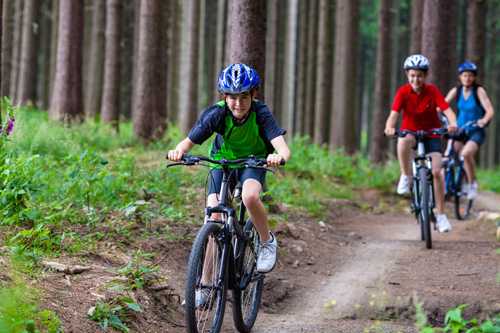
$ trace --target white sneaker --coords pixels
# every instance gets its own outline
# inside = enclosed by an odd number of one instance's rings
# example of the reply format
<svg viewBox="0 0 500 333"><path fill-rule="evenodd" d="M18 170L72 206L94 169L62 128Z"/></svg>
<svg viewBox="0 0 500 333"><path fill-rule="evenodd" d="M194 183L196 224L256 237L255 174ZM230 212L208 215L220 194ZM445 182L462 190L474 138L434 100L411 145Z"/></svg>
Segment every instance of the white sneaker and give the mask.
<svg viewBox="0 0 500 333"><path fill-rule="evenodd" d="M468 195L468 194L470 190L470 184L464 182L462 185L461 191L462 195Z"/></svg>
<svg viewBox="0 0 500 333"><path fill-rule="evenodd" d="M451 231L452 228L451 225L448 220L446 215L444 214L438 214L436 215L437 223L437 228L440 233Z"/></svg>
<svg viewBox="0 0 500 333"><path fill-rule="evenodd" d="M401 174L400 179L397 188L397 193L401 195L406 194L410 192L409 187L409 177L405 175Z"/></svg>
<svg viewBox="0 0 500 333"><path fill-rule="evenodd" d="M468 200L472 200L476 198L478 193L478 183L475 181L469 185L469 188L467 192L467 198Z"/></svg>
<svg viewBox="0 0 500 333"><path fill-rule="evenodd" d="M210 293L210 289L197 289L195 292L195 306L197 309L202 308L203 308L209 305Z"/></svg>
<svg viewBox="0 0 500 333"><path fill-rule="evenodd" d="M271 271L274 267L276 263L277 257L277 241L275 236L271 232L271 239L267 241L260 244L259 252L256 265L257 267L257 271L261 273L267 273Z"/></svg>

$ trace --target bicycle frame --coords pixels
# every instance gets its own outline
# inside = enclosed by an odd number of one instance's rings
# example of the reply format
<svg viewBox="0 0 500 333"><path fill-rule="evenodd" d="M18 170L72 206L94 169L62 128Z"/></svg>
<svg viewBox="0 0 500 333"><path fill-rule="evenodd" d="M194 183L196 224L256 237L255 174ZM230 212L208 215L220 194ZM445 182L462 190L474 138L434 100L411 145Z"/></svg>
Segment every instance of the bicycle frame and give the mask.
<svg viewBox="0 0 500 333"><path fill-rule="evenodd" d="M420 182L419 173L420 168L426 168L429 172L427 173L429 177L428 181L431 185L431 200L430 205L431 211L435 208L435 204L434 187L432 173L432 159L430 156L426 156L425 147L422 139L418 136L416 137L417 143L417 154L412 163L413 183L414 192L413 201L414 207L416 211L416 215L418 215L420 211L420 203L415 194L419 194L419 180Z"/></svg>

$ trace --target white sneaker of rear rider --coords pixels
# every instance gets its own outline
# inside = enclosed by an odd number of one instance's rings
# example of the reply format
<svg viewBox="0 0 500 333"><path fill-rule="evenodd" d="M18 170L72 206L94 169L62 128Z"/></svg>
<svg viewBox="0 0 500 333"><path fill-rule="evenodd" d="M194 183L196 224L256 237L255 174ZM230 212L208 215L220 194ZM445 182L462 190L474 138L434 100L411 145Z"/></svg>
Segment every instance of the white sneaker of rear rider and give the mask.
<svg viewBox="0 0 500 333"><path fill-rule="evenodd" d="M437 228L440 233L451 231L452 228L451 225L448 220L446 215L444 214L438 214L436 215L437 223Z"/></svg>
<svg viewBox="0 0 500 333"><path fill-rule="evenodd" d="M397 188L397 193L400 194L400 195L409 193L409 177L405 175L401 174L400 179Z"/></svg>
<svg viewBox="0 0 500 333"><path fill-rule="evenodd" d="M467 192L467 199L472 200L476 198L477 197L478 187L478 183L475 181L471 183Z"/></svg>

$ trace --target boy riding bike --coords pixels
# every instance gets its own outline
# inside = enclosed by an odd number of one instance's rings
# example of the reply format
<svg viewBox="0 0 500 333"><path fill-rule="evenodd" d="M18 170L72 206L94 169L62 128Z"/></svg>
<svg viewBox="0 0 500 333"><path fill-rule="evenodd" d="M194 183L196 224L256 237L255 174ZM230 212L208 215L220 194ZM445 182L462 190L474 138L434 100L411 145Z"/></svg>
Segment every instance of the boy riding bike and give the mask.
<svg viewBox="0 0 500 333"><path fill-rule="evenodd" d="M252 68L244 64L231 64L222 71L218 78L218 89L224 99L207 108L201 115L187 137L178 144L175 149L168 152L168 159L172 161L178 161L196 144L201 144L215 133L217 134L210 149L210 157L214 159L224 159L231 160L254 156L260 158L267 158L267 166L276 166L289 159L291 154L283 136L287 132L278 126L271 112L264 103L255 99L260 80L258 73ZM242 200L260 237L261 243L257 260L257 270L261 273L268 273L275 267L277 255L277 241L274 235L269 231L267 213L260 199L260 193L264 185L266 171L262 169L250 168L234 169L233 176L233 183L240 182L242 186ZM218 205L219 201L218 195L221 189L222 170L215 167L210 172L207 202L207 207L214 207ZM201 292L196 295L196 303L200 305L205 302L204 296ZM203 278L207 278L204 271Z"/></svg>
<svg viewBox="0 0 500 333"><path fill-rule="evenodd" d="M442 127L438 116L438 112L443 112L449 120L448 132L453 133L457 129L455 115L436 86L425 82L429 64L428 59L422 55L416 54L408 57L405 61L403 66L409 83L399 88L394 99L390 114L387 119L384 133L389 136L393 136L396 131L396 125L400 112L402 112L402 119L401 130L417 131L422 130L429 130ZM444 181L441 172L441 139L436 135L425 140L425 152L432 157L432 170L434 185L437 210L436 218L438 232L446 232L452 229L444 210ZM398 138L397 151L401 174L397 189L397 194L405 194L410 192L411 176L412 178L410 154L416 143L414 135L408 134L407 136Z"/></svg>
<svg viewBox="0 0 500 333"><path fill-rule="evenodd" d="M475 156L485 139L485 131L484 127L493 119L494 113L491 102L484 88L476 82L477 70L477 66L470 61L466 61L458 67L460 85L451 89L446 96L446 100L449 104L453 99L456 99L458 119L457 122L460 129L465 128L467 124L475 123L478 127L467 129L466 134L455 141L455 151L459 152L464 161L464 166L467 176L468 183L464 185L463 191L467 193L467 197L470 201L477 196L478 184L476 180L475 169Z"/></svg>

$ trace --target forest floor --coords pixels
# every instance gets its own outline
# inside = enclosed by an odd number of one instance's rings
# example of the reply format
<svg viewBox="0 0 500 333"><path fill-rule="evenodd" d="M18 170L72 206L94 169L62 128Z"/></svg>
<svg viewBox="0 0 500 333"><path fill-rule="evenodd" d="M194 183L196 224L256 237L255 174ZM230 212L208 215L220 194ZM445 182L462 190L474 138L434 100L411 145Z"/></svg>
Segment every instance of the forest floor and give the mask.
<svg viewBox="0 0 500 333"><path fill-rule="evenodd" d="M278 266L266 277L263 303L253 332L415 332L415 302L422 302L431 323L442 323L447 310L464 303L469 304L464 314L480 318L500 311L500 286L497 275L500 270L499 244L495 239L496 224L485 217L485 212L500 212L500 196L483 192L476 202L474 217L465 222L452 220L453 231L445 234L433 233L433 249L428 251L419 239L419 229L413 217L406 211L407 201L395 196L380 197L380 193L371 190L360 192L357 200L332 200L329 204L329 212L322 224L305 214L289 213L289 223L279 224L276 231L280 246ZM61 319L65 332L100 332L99 326L87 318L87 312L99 300L115 299L117 293L126 293L141 305L143 312L129 315L126 321L131 332L185 332L181 304L186 264L192 240L199 226L179 224L171 226L172 239L136 239L125 248L113 242L105 242L95 251L79 257L61 257L53 260L70 265L85 265L91 269L80 274L66 274L48 271L37 281L44 297L43 305L55 311ZM160 266L157 274L162 280L146 284L145 288L133 291L118 291L110 286L124 277L116 272L131 260L131 252L136 249L153 254L149 263ZM234 332L229 302L224 324L224 332ZM147 228L160 228L165 221L153 221Z"/></svg>

